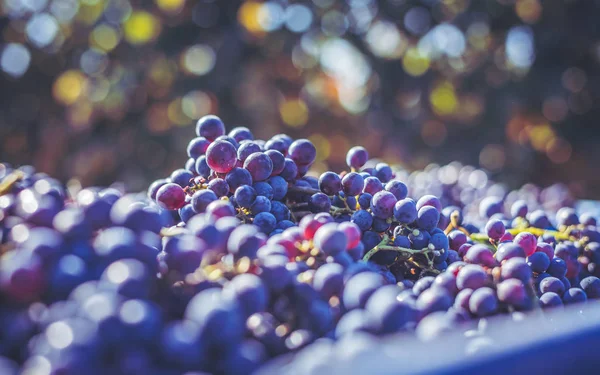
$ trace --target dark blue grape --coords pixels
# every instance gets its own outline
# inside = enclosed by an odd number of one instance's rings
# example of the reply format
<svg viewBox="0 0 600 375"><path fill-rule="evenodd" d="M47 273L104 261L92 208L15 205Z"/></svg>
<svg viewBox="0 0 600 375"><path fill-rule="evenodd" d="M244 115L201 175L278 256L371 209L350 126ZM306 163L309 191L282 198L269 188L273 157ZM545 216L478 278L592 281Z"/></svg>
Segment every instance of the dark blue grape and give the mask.
<svg viewBox="0 0 600 375"><path fill-rule="evenodd" d="M250 186L246 185L242 185L235 190L234 196L235 200L238 205L242 207L249 208L254 202L257 196L257 194L254 188Z"/></svg>
<svg viewBox="0 0 600 375"><path fill-rule="evenodd" d="M403 224L409 224L413 222L417 219L417 213L416 204L413 199L408 198L400 200L395 204L393 212L395 217L397 221Z"/></svg>
<svg viewBox="0 0 600 375"><path fill-rule="evenodd" d="M368 153L366 149L360 146L355 146L348 151L346 158L346 162L348 166L355 169L359 169L367 162L368 158Z"/></svg>
<svg viewBox="0 0 600 375"><path fill-rule="evenodd" d="M219 117L212 115L206 115L198 120L196 126L196 133L199 137L203 137L213 142L216 138L225 134L225 127L222 121Z"/></svg>
<svg viewBox="0 0 600 375"><path fill-rule="evenodd" d="M207 163L206 157L203 155L196 159L195 169L197 174L202 177L207 178L210 176L211 170L208 164Z"/></svg>
<svg viewBox="0 0 600 375"><path fill-rule="evenodd" d="M245 185L250 185L251 187L253 181L251 176L249 172L245 169L235 167L225 176L225 180L228 184L230 193L234 193L240 186Z"/></svg>
<svg viewBox="0 0 600 375"><path fill-rule="evenodd" d="M391 168L388 164L384 163L378 163L375 167L375 177L377 177L382 183L386 183L390 181L393 177L393 172Z"/></svg>
<svg viewBox="0 0 600 375"><path fill-rule="evenodd" d="M211 142L203 137L199 137L192 139L189 143L187 147L187 154L189 158L196 159L201 156L205 154L207 149Z"/></svg>
<svg viewBox="0 0 600 375"><path fill-rule="evenodd" d="M390 192L391 193L395 196L397 200L401 200L406 198L408 193L408 187L403 183L399 181L393 180L395 181L389 181L385 186L385 190Z"/></svg>
<svg viewBox="0 0 600 375"><path fill-rule="evenodd" d="M374 195L378 192L379 192L383 190L383 186L381 182L378 178L374 177L368 177L364 179L363 190L364 193L368 193L372 195Z"/></svg>
<svg viewBox="0 0 600 375"><path fill-rule="evenodd" d="M267 180L267 182L273 189L273 200L281 201L286 196L288 189L288 185L286 181L280 176L274 176Z"/></svg>
<svg viewBox="0 0 600 375"><path fill-rule="evenodd" d="M237 158L243 163L250 155L254 153L258 153L262 152L262 150L260 146L255 142L250 141L242 144L240 146L237 151Z"/></svg>
<svg viewBox="0 0 600 375"><path fill-rule="evenodd" d="M197 213L205 212L208 205L212 202L218 199L217 195L211 190L205 189L207 190L202 190L198 191L192 196L191 203L193 210Z"/></svg>
<svg viewBox="0 0 600 375"><path fill-rule="evenodd" d="M315 161L316 157L316 149L314 145L309 140L305 139L298 139L292 143L289 147L288 152L290 159L294 161L296 165L301 166L309 166Z"/></svg>
<svg viewBox="0 0 600 375"><path fill-rule="evenodd" d="M267 154L260 152L249 155L244 163L244 168L248 170L252 177L253 181L263 181L267 179L271 176L273 169L273 165L271 159Z"/></svg>
<svg viewBox="0 0 600 375"><path fill-rule="evenodd" d="M283 170L285 166L285 155L280 152L276 150L267 150L264 154L268 155L271 160L272 164L272 176L277 175L279 175Z"/></svg>
<svg viewBox="0 0 600 375"><path fill-rule="evenodd" d="M372 199L372 195L368 193L363 193L359 195L357 200L360 207L364 210L370 209Z"/></svg>

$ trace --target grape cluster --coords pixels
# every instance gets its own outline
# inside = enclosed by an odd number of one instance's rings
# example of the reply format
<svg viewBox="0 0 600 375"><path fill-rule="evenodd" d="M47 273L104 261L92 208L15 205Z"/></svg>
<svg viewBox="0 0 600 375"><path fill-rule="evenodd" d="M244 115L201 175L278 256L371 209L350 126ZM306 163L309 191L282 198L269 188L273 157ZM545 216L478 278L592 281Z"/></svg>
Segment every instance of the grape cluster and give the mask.
<svg viewBox="0 0 600 375"><path fill-rule="evenodd" d="M471 332L479 320L497 314L524 314L600 298L599 272L600 236L595 218L564 206L553 216L538 210L539 200L515 200L513 192L486 196L476 202L447 204L424 186L418 196L403 171L370 159L364 147L353 147L347 154L348 171L322 173L318 178L308 172L317 155L312 142L279 134L266 141L256 140L247 128L235 128L226 135L223 122L213 115L198 120L197 135L188 145L189 162L166 178L153 182L145 193L128 194L117 184L107 188L66 186L30 167L15 168L0 163L0 367L4 373L181 374L197 371L220 374L245 374L261 368L264 363L283 354L318 348L336 341L349 344L353 338L412 332L425 341L457 326ZM455 185L460 193L469 188Z"/></svg>

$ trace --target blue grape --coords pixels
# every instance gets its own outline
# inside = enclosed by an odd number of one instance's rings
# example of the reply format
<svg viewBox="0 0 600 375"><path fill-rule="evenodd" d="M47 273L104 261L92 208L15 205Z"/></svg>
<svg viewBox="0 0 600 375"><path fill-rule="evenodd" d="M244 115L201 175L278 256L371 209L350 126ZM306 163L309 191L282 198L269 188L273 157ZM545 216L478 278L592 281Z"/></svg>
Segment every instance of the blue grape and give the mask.
<svg viewBox="0 0 600 375"><path fill-rule="evenodd" d="M414 222L417 218L417 211L416 204L413 199L408 198L400 200L395 204L393 212L395 217L397 221L403 224L410 224Z"/></svg>
<svg viewBox="0 0 600 375"><path fill-rule="evenodd" d="M225 128L223 123L219 117L212 115L206 115L198 120L196 126L196 133L199 137L203 137L213 142L216 138L225 134Z"/></svg>
<svg viewBox="0 0 600 375"><path fill-rule="evenodd" d="M247 185L252 186L252 181L253 183L252 177L249 172L245 169L236 167L231 170L225 177L225 180L228 184L230 193L234 193L239 187L243 185Z"/></svg>
<svg viewBox="0 0 600 375"><path fill-rule="evenodd" d="M244 168L248 170L252 177L253 181L257 182L266 180L270 177L273 170L273 165L270 157L266 154L261 152L250 154L244 162Z"/></svg>

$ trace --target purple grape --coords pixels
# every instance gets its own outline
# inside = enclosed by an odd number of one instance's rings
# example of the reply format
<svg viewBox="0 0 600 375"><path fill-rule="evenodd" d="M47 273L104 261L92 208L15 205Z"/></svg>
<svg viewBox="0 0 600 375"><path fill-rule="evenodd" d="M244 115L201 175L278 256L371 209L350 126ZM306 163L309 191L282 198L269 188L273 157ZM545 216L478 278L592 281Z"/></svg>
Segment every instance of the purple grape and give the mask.
<svg viewBox="0 0 600 375"><path fill-rule="evenodd" d="M581 289L579 288L569 288L564 294L562 298L564 304L582 303L587 301L587 296L585 292Z"/></svg>
<svg viewBox="0 0 600 375"><path fill-rule="evenodd" d="M593 227L597 226L597 221L596 217L593 216L593 214L586 212L585 212L581 214L579 219L580 219L581 224L582 224L586 226L593 226Z"/></svg>
<svg viewBox="0 0 600 375"><path fill-rule="evenodd" d="M272 172L271 176L279 175L283 170L285 166L285 155L280 152L276 150L267 150L264 154L268 155L271 160L272 164Z"/></svg>
<svg viewBox="0 0 600 375"><path fill-rule="evenodd" d="M190 180L194 177L192 173L185 169L178 169L173 172L170 177L171 182L180 185L182 188L188 186L190 182Z"/></svg>
<svg viewBox="0 0 600 375"><path fill-rule="evenodd" d="M261 231L268 234L272 232L275 228L277 223L275 216L269 212L260 212L254 217L253 224L259 227Z"/></svg>
<svg viewBox="0 0 600 375"><path fill-rule="evenodd" d="M589 299L600 299L600 279L594 276L589 276L581 280L580 286L586 294Z"/></svg>
<svg viewBox="0 0 600 375"><path fill-rule="evenodd" d="M343 291L342 298L343 303L346 309L351 310L358 308L364 308L370 296L384 284L382 277L378 274L374 272L366 271L368 272L362 272L351 277L346 283Z"/></svg>
<svg viewBox="0 0 600 375"><path fill-rule="evenodd" d="M206 152L206 162L210 168L218 173L227 173L235 167L237 159L237 153L235 147L227 141L219 140L211 143Z"/></svg>
<svg viewBox="0 0 600 375"><path fill-rule="evenodd" d="M189 158L196 159L201 156L205 154L207 149L211 142L203 137L198 137L191 140L188 145L187 150L187 154Z"/></svg>
<svg viewBox="0 0 600 375"><path fill-rule="evenodd" d="M235 216L236 212L234 206L230 202L223 200L219 200L212 201L206 208L206 213L212 217L216 219L231 216Z"/></svg>
<svg viewBox="0 0 600 375"><path fill-rule="evenodd" d="M327 195L331 196L339 193L342 187L341 182L339 175L333 172L328 171L322 174L319 178L319 189Z"/></svg>
<svg viewBox="0 0 600 375"><path fill-rule="evenodd" d="M262 152L262 150L260 146L255 142L250 141L244 143L238 148L237 153L237 157L243 164L248 157L254 153L258 153Z"/></svg>
<svg viewBox="0 0 600 375"><path fill-rule="evenodd" d="M458 251L463 244L467 243L468 239L466 235L461 231L457 230L452 230L448 235L449 245L450 249L457 251Z"/></svg>
<svg viewBox="0 0 600 375"><path fill-rule="evenodd" d="M238 149L239 145L237 141L231 137L224 135L218 137L213 141L215 142L220 141L224 141L229 143L233 145L236 150Z"/></svg>
<svg viewBox="0 0 600 375"><path fill-rule="evenodd" d="M474 290L469 300L469 309L471 313L479 317L483 317L491 315L497 311L498 305L498 300L496 294L494 290L488 287L484 287Z"/></svg>
<svg viewBox="0 0 600 375"><path fill-rule="evenodd" d="M461 290L468 288L474 290L482 287L486 285L488 280L487 274L481 266L477 265L466 265L460 269L457 275L457 280L456 280L458 289Z"/></svg>
<svg viewBox="0 0 600 375"><path fill-rule="evenodd" d="M168 183L168 179L160 179L155 181L149 186L147 194L148 196L151 200L155 200L156 199L156 195L159 189L164 185Z"/></svg>
<svg viewBox="0 0 600 375"><path fill-rule="evenodd" d="M212 202L218 199L215 193L211 190L205 189L207 190L201 190L196 192L192 197L191 203L193 210L197 213L205 212L208 205Z"/></svg>
<svg viewBox="0 0 600 375"><path fill-rule="evenodd" d="M185 204L185 193L181 186L174 183L169 183L164 185L157 191L156 198L157 203L162 207L171 210L176 210L183 207Z"/></svg>
<svg viewBox="0 0 600 375"><path fill-rule="evenodd" d="M504 224L501 220L495 219L490 219L487 223L485 227L486 234L487 234L490 239L497 241L505 234L505 228Z"/></svg>
<svg viewBox="0 0 600 375"><path fill-rule="evenodd" d="M522 281L515 279L509 279L499 283L497 286L497 294L499 301L513 306L517 308L523 308L527 306L528 298L525 286Z"/></svg>
<svg viewBox="0 0 600 375"><path fill-rule="evenodd" d="M425 206L418 209L417 219L417 223L419 227L425 230L430 231L434 229L437 225L440 217L440 213L435 207L429 206Z"/></svg>
<svg viewBox="0 0 600 375"><path fill-rule="evenodd" d="M540 282L539 286L541 294L548 292L553 292L562 297L565 291L565 285L557 278L551 276L545 278Z"/></svg>
<svg viewBox="0 0 600 375"><path fill-rule="evenodd" d="M270 211L276 219L278 223L282 221L289 221L291 215L290 211L286 205L278 201L272 201L271 204L271 209Z"/></svg>
<svg viewBox="0 0 600 375"><path fill-rule="evenodd" d="M548 257L550 259L552 259L554 256L554 251L553 247L549 244L544 242L538 242L536 249L536 252L541 252L545 253Z"/></svg>
<svg viewBox="0 0 600 375"><path fill-rule="evenodd" d="M397 300L400 289L395 285L387 285L380 288L370 296L365 307L366 311L374 318L375 327L377 332L381 334L388 334L400 331L412 320L415 314L411 304L401 302Z"/></svg>
<svg viewBox="0 0 600 375"><path fill-rule="evenodd" d="M522 200L517 200L512 204L511 209L511 216L514 218L519 217L524 219L527 215L528 211L528 207L526 202Z"/></svg>
<svg viewBox="0 0 600 375"><path fill-rule="evenodd" d="M387 219L393 217L395 205L397 201L395 197L392 193L385 191L380 191L373 195L371 202L371 210L374 216L381 219Z"/></svg>
<svg viewBox="0 0 600 375"><path fill-rule="evenodd" d="M469 309L469 301L471 296L473 292L473 289L468 288L464 288L459 292L458 293L455 298L454 304L453 306L457 308L461 308L467 310Z"/></svg>
<svg viewBox="0 0 600 375"><path fill-rule="evenodd" d="M496 263L493 252L486 246L481 244L476 244L471 247L467 250L464 261L474 264L478 264L489 267L493 267Z"/></svg>
<svg viewBox="0 0 600 375"><path fill-rule="evenodd" d="M342 179L341 184L342 182L342 188L345 194L349 196L354 196L359 195L362 191L364 185L364 181L363 177L359 174L355 172L350 172L345 175Z"/></svg>
<svg viewBox="0 0 600 375"><path fill-rule="evenodd" d="M285 139L279 138L272 138L266 142L265 145L265 150L270 150L277 151L283 154L284 155L288 153L288 149L290 145Z"/></svg>
<svg viewBox="0 0 600 375"><path fill-rule="evenodd" d="M386 183L390 181L393 177L393 172L391 168L388 164L384 163L378 163L375 167L375 177L377 177L382 183Z"/></svg>
<svg viewBox="0 0 600 375"><path fill-rule="evenodd" d="M318 213L319 212L329 212L331 205L331 201L329 197L323 193L318 192L314 194L310 197L309 206L312 212Z"/></svg>
<svg viewBox="0 0 600 375"><path fill-rule="evenodd" d="M265 212L269 212L271 209L271 201L267 198L263 196L257 196L252 204L251 203L250 209L253 215L257 215L258 213Z"/></svg>
<svg viewBox="0 0 600 375"><path fill-rule="evenodd" d="M498 262L502 262L509 259L517 257L526 258L525 251L519 246L513 243L507 242L509 243L501 243L498 247L497 252L496 250L495 256Z"/></svg>
<svg viewBox="0 0 600 375"><path fill-rule="evenodd" d="M479 205L479 214L481 218L485 219L489 219L495 214L502 212L503 204L502 198L490 196L492 197L487 197L482 200Z"/></svg>
<svg viewBox="0 0 600 375"><path fill-rule="evenodd" d="M396 219L399 223L404 224L410 224L414 222L417 218L417 210L415 201L409 198L404 199L400 200L395 204L393 212Z"/></svg>
<svg viewBox="0 0 600 375"><path fill-rule="evenodd" d="M270 157L264 153L254 153L247 158L244 163L244 168L248 170L252 177L253 181L264 181L270 177L273 169L273 165Z"/></svg>
<svg viewBox="0 0 600 375"><path fill-rule="evenodd" d="M505 261L501 268L501 275L503 279L508 279L513 278L521 280L523 283L527 283L531 280L532 276L532 270L523 258L517 257L516 258L512 258Z"/></svg>
<svg viewBox="0 0 600 375"><path fill-rule="evenodd" d="M557 211L556 218L557 226L569 226L579 224L579 219L574 209L567 207L563 207Z"/></svg>
<svg viewBox="0 0 600 375"><path fill-rule="evenodd" d="M528 215L528 220L531 226L533 227L545 229L551 227L550 221L544 211L540 210L535 210L537 211L534 211Z"/></svg>
<svg viewBox="0 0 600 375"><path fill-rule="evenodd" d="M315 247L322 251L328 255L334 256L346 250L348 246L348 242L345 233L339 230L337 223L329 223L322 226L315 232L314 240Z"/></svg>
<svg viewBox="0 0 600 375"><path fill-rule="evenodd" d="M535 252L537 247L537 238L532 234L528 232L521 232L515 237L513 242L518 245L524 250L526 255L529 256Z"/></svg>
<svg viewBox="0 0 600 375"><path fill-rule="evenodd" d="M197 121L196 128L196 133L199 137L203 137L213 142L216 138L225 134L225 127L223 123L219 117L212 115L208 115L201 118Z"/></svg>
<svg viewBox="0 0 600 375"><path fill-rule="evenodd" d="M538 273L542 273L547 271L550 264L550 260L547 255L543 252L536 252L527 258L527 263L531 268L533 272ZM565 267L565 275L566 273L566 265Z"/></svg>
<svg viewBox="0 0 600 375"><path fill-rule="evenodd" d="M438 212L442 210L442 208L441 204L439 200L436 196L430 195L425 195L418 200L416 206L417 210L420 210L422 207L429 206L436 208Z"/></svg>
<svg viewBox="0 0 600 375"><path fill-rule="evenodd" d="M348 166L357 170L361 168L368 160L368 153L366 149L360 146L355 146L348 151L346 158L346 162Z"/></svg>
<svg viewBox="0 0 600 375"><path fill-rule="evenodd" d="M363 193L358 196L358 197L357 201L361 209L365 210L370 209L372 197L372 195L368 193ZM416 213L415 216L416 218Z"/></svg>
<svg viewBox="0 0 600 375"><path fill-rule="evenodd" d="M408 194L408 187L403 183L399 181L395 180L391 181L389 181L385 186L385 190L391 192L395 196L397 200L401 200L406 198Z"/></svg>
<svg viewBox="0 0 600 375"><path fill-rule="evenodd" d="M282 178L289 182L293 182L296 178L298 175L298 168L296 164L292 159L286 158L284 163L284 167L280 175Z"/></svg>
<svg viewBox="0 0 600 375"><path fill-rule="evenodd" d="M416 307L423 315L427 315L437 311L446 311L452 306L453 300L452 296L445 289L441 288L429 288L420 294L418 298L416 303Z"/></svg>
<svg viewBox="0 0 600 375"><path fill-rule="evenodd" d="M374 177L368 177L364 179L363 191L364 193L368 193L372 195L374 195L378 192L382 191L383 190L383 186L381 182L378 178Z"/></svg>
<svg viewBox="0 0 600 375"><path fill-rule="evenodd" d="M239 187L243 185L247 185L251 186L253 181L250 173L246 169L235 167L225 176L225 180L229 186L229 192L234 193Z"/></svg>
<svg viewBox="0 0 600 375"><path fill-rule="evenodd" d="M255 189L253 187L246 185L242 185L235 190L234 196L236 203L241 207L249 208L255 200L257 196Z"/></svg>
<svg viewBox="0 0 600 375"><path fill-rule="evenodd" d="M539 299L541 307L545 309L548 308L553 308L561 306L563 306L563 303L560 297L560 296L555 293L551 292L549 292L541 295Z"/></svg>
<svg viewBox="0 0 600 375"><path fill-rule="evenodd" d="M210 176L211 170L208 164L207 163L206 157L203 155L196 159L195 168L197 174L202 177L207 178Z"/></svg>
<svg viewBox="0 0 600 375"><path fill-rule="evenodd" d="M351 221L359 227L362 232L367 231L372 226L373 222L373 217L368 211L364 210L357 210L356 212L352 214Z"/></svg>
<svg viewBox="0 0 600 375"><path fill-rule="evenodd" d="M280 201L284 199L287 194L288 188L288 183L280 176L273 176L266 181L272 187L273 191L273 200Z"/></svg>
<svg viewBox="0 0 600 375"><path fill-rule="evenodd" d="M289 147L288 152L290 159L294 161L298 166L306 166L310 165L315 161L316 157L316 149L314 145L309 140L305 139L298 139L292 143Z"/></svg>
<svg viewBox="0 0 600 375"><path fill-rule="evenodd" d="M219 198L225 196L227 196L229 192L229 186L226 180L219 178L215 178L208 183L208 189L212 190Z"/></svg>

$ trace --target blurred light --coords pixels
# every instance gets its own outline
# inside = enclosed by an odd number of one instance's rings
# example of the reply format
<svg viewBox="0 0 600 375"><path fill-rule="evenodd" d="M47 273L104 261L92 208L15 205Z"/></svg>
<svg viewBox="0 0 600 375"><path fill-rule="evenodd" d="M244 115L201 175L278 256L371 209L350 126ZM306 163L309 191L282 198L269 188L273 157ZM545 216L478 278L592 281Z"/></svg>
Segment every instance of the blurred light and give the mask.
<svg viewBox="0 0 600 375"><path fill-rule="evenodd" d="M300 99L287 99L282 102L279 107L280 115L282 119L285 124L291 127L302 127L307 123L308 119L308 109L305 103Z"/></svg>
<svg viewBox="0 0 600 375"><path fill-rule="evenodd" d="M80 6L79 10L76 15L77 19L86 24L91 25L97 22L98 18L102 15L105 9L105 1L95 0L84 0L80 2ZM118 4L126 1L116 1L111 1L108 5L109 9L113 4ZM110 13L107 14L110 15Z"/></svg>
<svg viewBox="0 0 600 375"><path fill-rule="evenodd" d="M321 49L320 63L325 73L334 78L342 85L346 87L356 87L365 85L372 73L369 63L361 52L347 40L335 38L324 43Z"/></svg>
<svg viewBox="0 0 600 375"><path fill-rule="evenodd" d="M82 71L89 75L94 75L100 73L105 69L108 64L108 59L105 53L99 50L93 48L84 52L81 56L80 60L80 64Z"/></svg>
<svg viewBox="0 0 600 375"><path fill-rule="evenodd" d="M182 98L177 98L169 103L168 108L168 116L170 121L175 124L182 126L186 125L190 125L190 118L187 117L183 111L182 106Z"/></svg>
<svg viewBox="0 0 600 375"><path fill-rule="evenodd" d="M331 153L331 145L328 139L323 134L317 133L310 136L309 140L314 144L317 151L316 160L317 162L324 161L328 159Z"/></svg>
<svg viewBox="0 0 600 375"><path fill-rule="evenodd" d="M189 72L195 75L204 75L210 72L214 68L216 57L214 50L209 46L199 44L188 48L183 57L183 67Z"/></svg>
<svg viewBox="0 0 600 375"><path fill-rule="evenodd" d="M555 138L555 135L553 130L549 124L540 124L542 125L531 126L527 128L528 132L528 137L533 148L539 151L542 151L546 148L547 144Z"/></svg>
<svg viewBox="0 0 600 375"><path fill-rule="evenodd" d="M54 16L60 23L69 23L77 13L79 9L79 4L77 0L53 0L50 6L50 11Z"/></svg>
<svg viewBox="0 0 600 375"><path fill-rule="evenodd" d="M550 121L555 122L559 122L563 120L566 116L568 112L568 108L566 100L563 98L558 96L554 96L546 99L543 103L543 107L542 112L545 117Z"/></svg>
<svg viewBox="0 0 600 375"><path fill-rule="evenodd" d="M421 135L424 141L428 146L433 147L438 146L443 143L446 138L447 134L446 126L443 123L433 120L425 122L422 126L421 131Z"/></svg>
<svg viewBox="0 0 600 375"><path fill-rule="evenodd" d="M585 72L581 69L575 67L571 67L564 72L562 76L562 85L567 89L572 92L578 92L582 90L585 86L587 81L587 76Z"/></svg>
<svg viewBox="0 0 600 375"><path fill-rule="evenodd" d="M258 9L257 18L258 23L264 31L269 32L279 29L283 25L284 19L284 11L281 5L272 1L270 1L265 3Z"/></svg>
<svg viewBox="0 0 600 375"><path fill-rule="evenodd" d="M31 12L37 13L45 8L48 2L48 0L22 0L22 2L27 10Z"/></svg>
<svg viewBox="0 0 600 375"><path fill-rule="evenodd" d="M259 21L259 14L263 6L263 5L257 2L252 1L248 1L243 3L240 7L238 11L238 22L243 26L250 32L255 33L261 33L264 31Z"/></svg>
<svg viewBox="0 0 600 375"><path fill-rule="evenodd" d="M551 161L557 164L561 164L566 162L570 159L572 151L571 145L565 140L561 138L554 138L547 144L546 151L547 155Z"/></svg>
<svg viewBox="0 0 600 375"><path fill-rule="evenodd" d="M477 49L484 50L488 47L490 29L488 24L483 22L475 22L468 27L467 32L467 37L470 44Z"/></svg>
<svg viewBox="0 0 600 375"><path fill-rule="evenodd" d="M124 302L120 310L119 314L123 322L130 324L137 324L143 321L143 320L146 315L146 310L144 306L140 301L134 300L131 300Z"/></svg>
<svg viewBox="0 0 600 375"><path fill-rule="evenodd" d="M313 0L313 3L317 6L321 8L328 8L332 6L334 4L335 0Z"/></svg>
<svg viewBox="0 0 600 375"><path fill-rule="evenodd" d="M42 48L48 46L55 39L59 29L55 18L51 14L43 13L38 15L34 15L28 22L26 26L26 31L28 39L37 47Z"/></svg>
<svg viewBox="0 0 600 375"><path fill-rule="evenodd" d="M144 11L137 11L132 13L130 17L125 21L123 29L124 31L124 36L127 41L132 44L145 44L155 39L160 34L160 23L153 14Z"/></svg>
<svg viewBox="0 0 600 375"><path fill-rule="evenodd" d="M424 33L429 29L430 25L430 17L428 9L421 7L413 7L405 14L404 19L404 24L407 30L413 34L420 35Z"/></svg>
<svg viewBox="0 0 600 375"><path fill-rule="evenodd" d="M366 35L366 40L371 51L378 56L387 59L399 59L404 51L406 43L402 35L393 23L385 21L378 21L373 23Z"/></svg>
<svg viewBox="0 0 600 375"><path fill-rule="evenodd" d="M74 335L72 330L70 326L63 322L59 321L49 325L45 332L47 341L50 346L55 349L64 349L71 345L74 339Z"/></svg>
<svg viewBox="0 0 600 375"><path fill-rule="evenodd" d="M406 73L412 76L420 76L426 73L430 66L430 61L425 55L421 54L420 50L416 48L409 48L404 55L402 60L403 68Z"/></svg>
<svg viewBox="0 0 600 375"><path fill-rule="evenodd" d="M117 30L107 24L101 24L92 31L90 35L90 39L89 43L90 45L106 52L113 50L120 42L120 36Z"/></svg>
<svg viewBox="0 0 600 375"><path fill-rule="evenodd" d="M498 144L489 144L484 147L480 153L479 158L479 162L481 166L487 169L492 172L500 171L504 166L506 159L505 151L503 146Z"/></svg>
<svg viewBox="0 0 600 375"><path fill-rule="evenodd" d="M459 57L463 54L466 47L466 42L462 31L452 24L442 23L435 27L422 37L418 44L418 48L421 54L425 54L434 60L444 54L450 57Z"/></svg>
<svg viewBox="0 0 600 375"><path fill-rule="evenodd" d="M366 111L368 109L370 102L370 98L364 91L363 87L358 87L351 89L346 89L342 88L338 93L338 96L340 104L348 113L356 115Z"/></svg>
<svg viewBox="0 0 600 375"><path fill-rule="evenodd" d="M480 189L484 188L487 184L489 180L487 174L483 171L479 169L476 169L470 173L468 177L468 181L469 185L475 189Z"/></svg>
<svg viewBox="0 0 600 375"><path fill-rule="evenodd" d="M0 66L4 72L11 76L16 78L22 76L28 70L31 59L31 55L28 49L21 44L15 43L8 43L4 49L0 58Z"/></svg>
<svg viewBox="0 0 600 375"><path fill-rule="evenodd" d="M511 28L507 35L505 48L508 60L515 66L519 68L528 68L532 65L535 58L533 36L532 30L526 26L517 26Z"/></svg>
<svg viewBox="0 0 600 375"><path fill-rule="evenodd" d="M176 13L180 11L183 7L185 4L185 0L155 0L156 3L158 7L162 10L166 12L172 13Z"/></svg>
<svg viewBox="0 0 600 375"><path fill-rule="evenodd" d="M515 6L515 10L517 14L524 22L529 23L534 23L538 20L542 13L542 6L539 0L517 0Z"/></svg>
<svg viewBox="0 0 600 375"><path fill-rule="evenodd" d="M110 0L105 6L103 14L107 21L115 25L119 25L129 18L132 12L132 7L129 0Z"/></svg>
<svg viewBox="0 0 600 375"><path fill-rule="evenodd" d="M438 114L443 116L453 114L456 110L458 105L458 101L452 84L448 82L443 83L439 84L434 88L430 94L430 101L432 105L434 111Z"/></svg>
<svg viewBox="0 0 600 375"><path fill-rule="evenodd" d="M309 28L312 23L313 17L311 10L307 7L303 5L299 4L294 4L287 7L285 11L285 23L287 28L291 31L297 33L301 33L305 31Z"/></svg>
<svg viewBox="0 0 600 375"><path fill-rule="evenodd" d="M69 70L59 76L54 83L53 88L53 97L60 103L66 105L72 104L77 101L84 91L86 80L84 76L79 71L73 70Z"/></svg>
<svg viewBox="0 0 600 375"><path fill-rule="evenodd" d="M329 36L341 36L346 33L349 25L348 21L345 15L340 12L336 10L331 10L322 16L321 23L321 28L324 33Z"/></svg>
<svg viewBox="0 0 600 375"><path fill-rule="evenodd" d="M181 104L183 113L190 119L197 119L211 112L211 100L209 96L205 93L201 91L191 91L182 98Z"/></svg>

